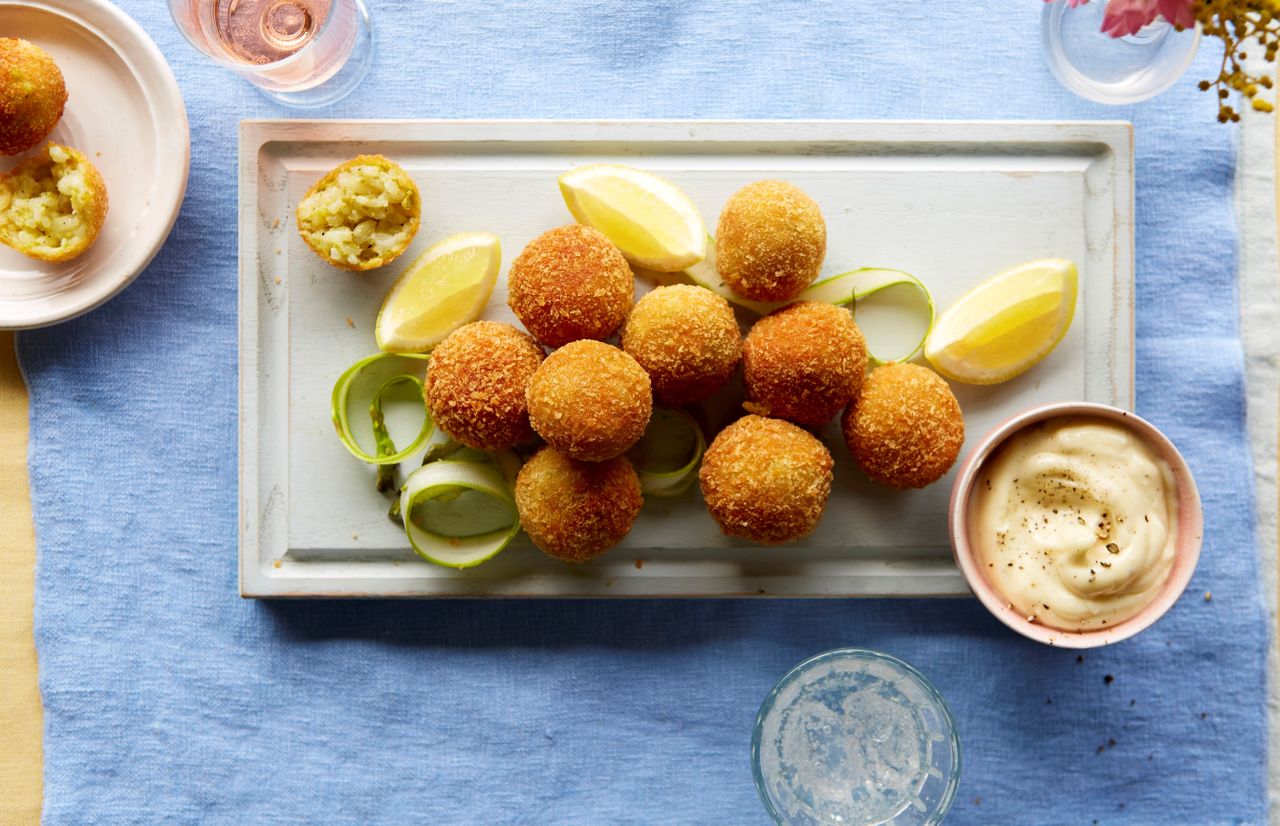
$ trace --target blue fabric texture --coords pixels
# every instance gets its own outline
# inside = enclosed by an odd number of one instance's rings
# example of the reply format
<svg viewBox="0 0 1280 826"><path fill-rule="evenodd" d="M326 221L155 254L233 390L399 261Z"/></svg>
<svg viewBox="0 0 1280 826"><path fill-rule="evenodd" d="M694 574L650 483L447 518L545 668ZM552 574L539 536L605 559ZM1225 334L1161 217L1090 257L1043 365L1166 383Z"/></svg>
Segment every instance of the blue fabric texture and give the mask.
<svg viewBox="0 0 1280 826"><path fill-rule="evenodd" d="M1207 532L1200 567L1187 594L1164 620L1136 639L1085 655L1034 645L1003 628L975 600L261 603L236 596L236 144L240 118L295 116L194 52L154 0L120 0L172 62L190 112L193 156L187 200L168 244L138 281L106 306L69 324L20 336L20 354L32 391L32 479L39 546L37 632L46 720L46 820L50 823L764 823L749 770L749 738L758 702L791 665L826 648L856 645L890 652L922 668L952 705L965 748L964 774L950 824L1263 823L1266 814L1264 664L1269 631L1259 589L1244 416L1233 200L1235 128L1216 125L1214 100L1193 87L1217 69L1218 44L1207 42L1189 75L1155 102L1118 110L1086 103L1059 89L1040 58L1038 0L872 4L821 0L494 0L371 0L378 36L376 67L359 94L318 114L325 117L718 118L1127 118L1136 122L1138 411L1167 432L1190 459L1204 499Z"/></svg>

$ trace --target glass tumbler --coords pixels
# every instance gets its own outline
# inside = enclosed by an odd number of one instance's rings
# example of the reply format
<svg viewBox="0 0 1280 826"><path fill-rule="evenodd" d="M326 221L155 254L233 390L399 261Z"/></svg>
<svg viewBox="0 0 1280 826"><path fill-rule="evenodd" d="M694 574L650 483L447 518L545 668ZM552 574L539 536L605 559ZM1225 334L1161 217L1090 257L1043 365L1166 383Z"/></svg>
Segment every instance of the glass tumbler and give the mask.
<svg viewBox="0 0 1280 826"><path fill-rule="evenodd" d="M847 826L939 824L952 805L960 776L961 750L953 718L941 696L918 670L892 656L862 649L839 649L815 656L792 669L767 695L757 714L751 747L755 785L766 810L778 824L840 824Z"/></svg>
<svg viewBox="0 0 1280 826"><path fill-rule="evenodd" d="M1073 7L1065 0L1044 4L1041 20L1042 45L1049 68L1063 86L1083 98L1106 104L1132 104L1152 98L1171 87L1187 70L1196 54L1201 34L1199 27L1179 31L1163 18L1158 18L1134 34L1115 38L1101 30L1108 1L1094 0Z"/></svg>

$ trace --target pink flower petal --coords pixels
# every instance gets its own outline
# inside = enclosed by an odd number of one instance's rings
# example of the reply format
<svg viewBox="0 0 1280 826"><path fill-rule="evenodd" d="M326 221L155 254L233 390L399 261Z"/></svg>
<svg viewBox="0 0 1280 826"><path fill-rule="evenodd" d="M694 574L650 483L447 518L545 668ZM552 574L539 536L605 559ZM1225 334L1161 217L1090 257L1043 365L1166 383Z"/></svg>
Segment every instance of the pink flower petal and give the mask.
<svg viewBox="0 0 1280 826"><path fill-rule="evenodd" d="M1137 33L1142 27L1150 23L1160 15L1158 4L1162 0L1110 0L1107 6L1101 30L1113 37L1121 37Z"/></svg>
<svg viewBox="0 0 1280 826"><path fill-rule="evenodd" d="M1194 0L1158 0L1157 5L1160 14L1167 20L1177 26L1184 28L1193 28L1196 23L1196 18L1193 10Z"/></svg>

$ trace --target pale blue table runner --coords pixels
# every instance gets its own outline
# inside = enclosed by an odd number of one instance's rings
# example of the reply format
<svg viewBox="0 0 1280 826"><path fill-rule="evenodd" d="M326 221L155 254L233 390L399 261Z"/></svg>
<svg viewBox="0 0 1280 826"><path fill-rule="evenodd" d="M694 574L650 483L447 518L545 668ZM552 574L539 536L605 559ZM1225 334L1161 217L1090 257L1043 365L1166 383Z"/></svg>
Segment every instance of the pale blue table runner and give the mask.
<svg viewBox="0 0 1280 826"><path fill-rule="evenodd" d="M1138 412L1164 428L1190 459L1204 497L1207 533L1201 565L1188 593L1167 618L1135 640L1084 655L1037 646L1005 630L973 600L262 603L236 597L236 141L240 118L293 116L199 55L178 35L162 2L120 2L158 42L181 83L191 118L193 153L189 194L169 244L136 283L104 308L65 326L21 335L20 350L32 390L32 478L39 548L37 635L46 712L46 820L51 823L764 823L747 760L752 720L763 694L795 662L825 649L856 644L908 659L933 679L954 709L965 749L964 777L950 824L1261 823L1265 817L1265 659L1269 633L1258 585L1236 301L1235 129L1216 125L1214 101L1193 87L1218 64L1212 42L1176 89L1142 107L1111 109L1078 101L1057 87L1039 54L1039 0L981 2L441 2L372 0L378 38L376 70L358 94L319 117L1132 118L1137 140Z"/></svg>

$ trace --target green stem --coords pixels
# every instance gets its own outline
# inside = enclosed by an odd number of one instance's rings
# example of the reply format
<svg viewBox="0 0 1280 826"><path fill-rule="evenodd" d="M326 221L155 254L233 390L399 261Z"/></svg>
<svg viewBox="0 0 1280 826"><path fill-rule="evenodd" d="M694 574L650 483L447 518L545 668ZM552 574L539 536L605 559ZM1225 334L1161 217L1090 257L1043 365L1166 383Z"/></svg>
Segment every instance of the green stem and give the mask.
<svg viewBox="0 0 1280 826"><path fill-rule="evenodd" d="M381 407L381 390L373 396L370 406L370 414L377 456L381 457L395 455L396 449L385 423ZM398 468L396 464L377 464L375 487L379 493L399 492Z"/></svg>
<svg viewBox="0 0 1280 826"><path fill-rule="evenodd" d="M398 465L394 464L377 465L375 486L378 492L391 494L388 518L402 529L404 525L401 513L400 486L398 475ZM370 407L370 413L378 456L388 456L395 454L395 447L387 429L381 409L381 393L375 395Z"/></svg>

